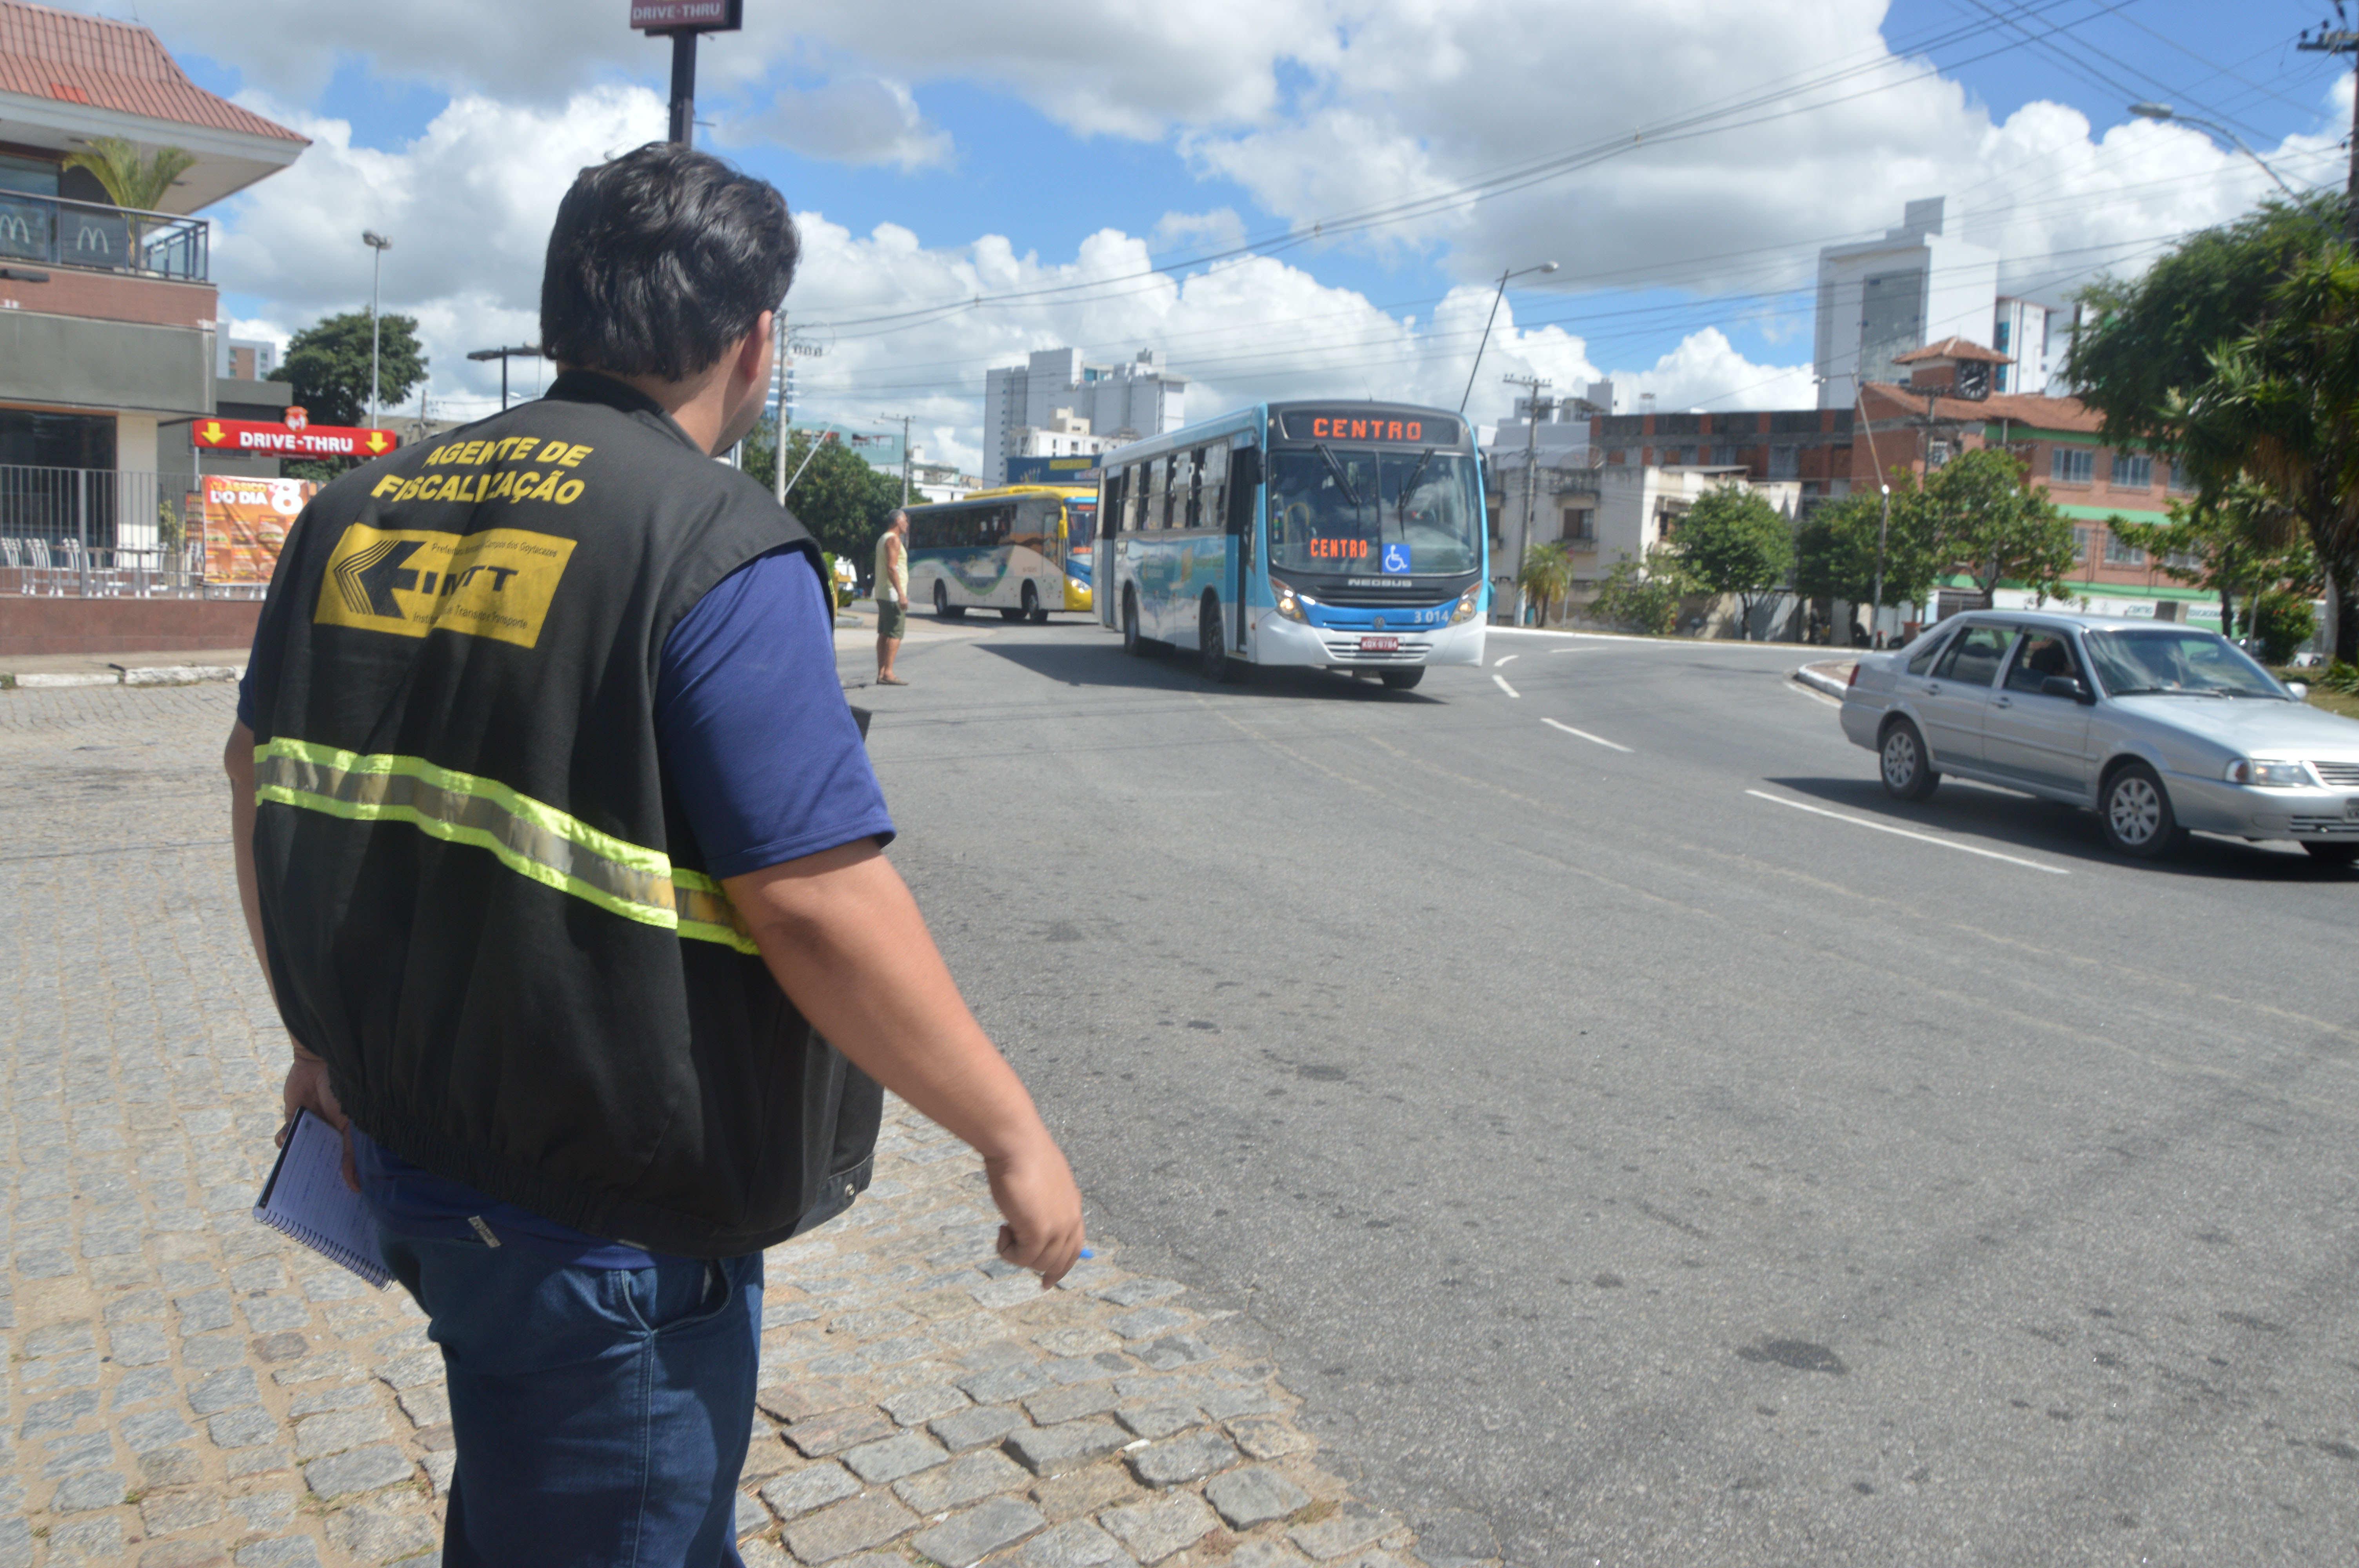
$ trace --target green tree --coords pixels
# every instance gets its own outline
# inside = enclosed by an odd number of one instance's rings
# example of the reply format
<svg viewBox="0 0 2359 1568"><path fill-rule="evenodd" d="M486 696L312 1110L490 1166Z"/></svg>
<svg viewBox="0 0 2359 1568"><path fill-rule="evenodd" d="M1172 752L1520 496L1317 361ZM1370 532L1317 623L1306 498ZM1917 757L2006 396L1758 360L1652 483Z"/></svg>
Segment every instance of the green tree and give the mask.
<svg viewBox="0 0 2359 1568"><path fill-rule="evenodd" d="M1733 481L1717 486L1700 497L1680 523L1676 539L1680 557L1693 580L1706 591L1738 596L1742 609L1741 633L1749 640L1753 615L1757 606L1786 583L1795 563L1796 547L1793 528L1777 508L1747 485Z"/></svg>
<svg viewBox="0 0 2359 1568"><path fill-rule="evenodd" d="M2247 604L2246 629L2251 632L2251 612L2257 597L2286 586L2306 593L2317 587L2318 567L2297 518L2264 486L2241 477L2213 495L2170 503L2166 523L2138 523L2117 514L2107 517L2107 527L2118 539L2148 552L2171 579L2215 592L2221 600L2223 629L2234 635L2239 595Z"/></svg>
<svg viewBox="0 0 2359 1568"><path fill-rule="evenodd" d="M2220 348L2212 357L2212 378L2188 400L2183 415L2185 448L2205 475L2218 475L2237 465L2301 519L2333 594L2335 657L2359 660L2359 259L2339 243L2321 243L2267 297L2264 316L2245 335Z"/></svg>
<svg viewBox="0 0 2359 1568"><path fill-rule="evenodd" d="M1887 605L1926 602L1949 564L1939 540L1931 535L1928 510L1911 503L1919 487L1912 470L1903 468L1893 472L1894 500L1889 527L1885 526L1882 495L1872 490L1857 489L1849 496L1815 508L1797 534L1796 590L1807 597L1870 604L1875 600L1879 535L1883 540L1883 600Z"/></svg>
<svg viewBox="0 0 2359 1568"><path fill-rule="evenodd" d="M305 408L313 423L351 427L364 423L369 412L368 386L372 348L371 319L365 310L331 316L292 335L284 362L271 373L270 379L292 384L296 404ZM403 404L427 375L429 362L419 346L416 318L386 313L377 344L379 410Z"/></svg>
<svg viewBox="0 0 2359 1568"><path fill-rule="evenodd" d="M864 570L873 559L875 542L901 500L901 478L876 470L842 441L814 441L810 431L791 431L787 454L787 472L793 484L786 504L826 551L848 557ZM743 459L745 471L775 491L777 466L775 426L764 421L747 438Z"/></svg>
<svg viewBox="0 0 2359 1568"><path fill-rule="evenodd" d="M1996 447L1962 452L1906 493L1896 484L1894 512L1897 525L1906 511L1910 538L1929 544L1943 566L1971 577L1986 598L2002 580L2016 580L2050 597L2067 598L2063 580L2080 557L2071 524L2041 489L2026 483L2026 465ZM1892 591L1887 576L1887 603L1903 598Z"/></svg>
<svg viewBox="0 0 2359 1568"><path fill-rule="evenodd" d="M1569 590L1572 576L1572 563L1561 542L1545 541L1527 547L1517 579L1519 587L1538 604L1538 623L1547 624L1550 604Z"/></svg>
<svg viewBox="0 0 2359 1568"><path fill-rule="evenodd" d="M2100 411L2107 441L2179 453L2204 496L2214 497L2246 473L2268 486L2307 528L2335 603L2335 649L2345 659L2359 658L2359 489L2353 473L2352 260L2339 234L2343 200L2341 191L2322 190L2297 204L2273 200L2235 222L2192 235L2135 281L2103 280L2081 297L2096 313L2067 355L2065 373L2085 404Z"/></svg>
<svg viewBox="0 0 2359 1568"><path fill-rule="evenodd" d="M115 206L140 211L161 211L161 203L180 175L196 162L196 156L176 146L161 146L152 156L143 158L135 144L122 137L103 136L92 139L85 148L63 159L66 168L85 169L94 176Z"/></svg>
<svg viewBox="0 0 2359 1568"><path fill-rule="evenodd" d="M1600 622L1654 635L1666 635L1675 631L1680 600L1694 587L1680 557L1668 546L1658 546L1649 551L1644 563L1625 557L1610 570L1589 611Z"/></svg>

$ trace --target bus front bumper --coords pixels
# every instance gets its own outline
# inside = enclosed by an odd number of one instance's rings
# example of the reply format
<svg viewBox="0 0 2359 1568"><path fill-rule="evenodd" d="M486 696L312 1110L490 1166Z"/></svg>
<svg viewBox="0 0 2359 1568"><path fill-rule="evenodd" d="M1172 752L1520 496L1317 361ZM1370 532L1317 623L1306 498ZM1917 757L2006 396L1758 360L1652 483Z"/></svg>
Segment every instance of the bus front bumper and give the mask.
<svg viewBox="0 0 2359 1568"><path fill-rule="evenodd" d="M1329 667L1360 669L1454 665L1480 665L1484 661L1484 624L1479 618L1455 626L1417 627L1378 633L1365 629L1311 625L1281 617L1274 609L1263 609L1256 617L1255 663L1266 665Z"/></svg>

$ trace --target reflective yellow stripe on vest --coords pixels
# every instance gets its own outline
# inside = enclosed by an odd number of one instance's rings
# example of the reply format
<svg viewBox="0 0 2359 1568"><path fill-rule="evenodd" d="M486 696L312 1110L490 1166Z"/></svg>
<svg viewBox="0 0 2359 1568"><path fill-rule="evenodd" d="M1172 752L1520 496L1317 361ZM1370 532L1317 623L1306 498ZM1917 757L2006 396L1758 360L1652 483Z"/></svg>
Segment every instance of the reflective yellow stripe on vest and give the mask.
<svg viewBox="0 0 2359 1568"><path fill-rule="evenodd" d="M675 931L683 938L720 943L751 955L758 950L723 890L711 878L672 865L665 853L617 838L493 780L438 766L419 758L390 754L359 754L282 737L256 748L256 799L353 820L404 822L434 838L487 849L511 871L634 921Z"/></svg>

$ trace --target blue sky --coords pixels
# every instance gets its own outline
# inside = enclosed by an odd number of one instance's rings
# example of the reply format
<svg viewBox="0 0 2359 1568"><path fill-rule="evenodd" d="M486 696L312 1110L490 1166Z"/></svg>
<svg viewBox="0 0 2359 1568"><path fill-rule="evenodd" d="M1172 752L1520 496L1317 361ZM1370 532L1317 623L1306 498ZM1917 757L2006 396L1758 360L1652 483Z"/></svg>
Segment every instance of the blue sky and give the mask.
<svg viewBox="0 0 2359 1568"><path fill-rule="evenodd" d="M1445 18L1374 0L1349 11L1276 3L1266 52L1196 59L1123 79L1139 57L1119 30L1074 44L1048 19L1016 20L1005 51L927 48L847 10L799 7L797 26L708 39L700 108L705 142L769 178L831 228L789 306L815 324L955 297L981 287L961 271L989 234L1057 279L1104 230L1145 242L1172 215L1202 220L1199 233L1273 233L1854 66L1867 73L1773 101L1756 125L1650 146L1446 218L1296 246L1223 306L1160 296L1079 316L994 308L924 331L865 339L809 372L805 386L851 416L922 396L951 449L971 440L957 407L1012 348L1089 333L1093 356L1158 342L1180 369L1203 364L1190 413L1302 384L1462 386L1488 276L1548 258L1566 264L1549 288L1516 288L1479 382L1478 405L1507 370L1653 378L1671 403L1805 402L1793 375L1809 360L1808 265L1818 244L1897 223L1903 200L1947 192L1972 238L1980 225L2027 276L2060 293L2103 262L2136 266L2175 232L2234 215L2266 182L2240 155L2187 130L2127 124L2126 102L2158 98L2229 124L2299 186L2340 170L2334 62L2292 47L2318 7L2264 0L2239 7L2119 0L1794 0L1787 5L1689 0L1640 14L1619 6L1465 7ZM293 56L266 18L223 32L217 9L150 0L147 20L203 84L288 118L349 123L349 146L306 154L365 174L373 200L420 214L437 207L430 142L456 142L454 103L489 103L555 134L602 92L607 135L658 135L668 48L627 36L617 2L568 58L511 77L493 47L471 66L386 45L375 22ZM458 355L528 323L531 244L522 233L476 272L421 280L418 248L440 240L400 233L387 259L387 307L419 310L454 400L484 395ZM365 252L321 234L311 267L238 270L236 243L223 248L226 311L284 331L366 287ZM217 213L232 233L288 220L266 187ZM359 228L374 209L364 200L321 221ZM908 272L899 297L866 287L880 271ZM876 237L882 224L914 240L915 260ZM1155 248L1158 264L1190 254L1180 239Z"/></svg>

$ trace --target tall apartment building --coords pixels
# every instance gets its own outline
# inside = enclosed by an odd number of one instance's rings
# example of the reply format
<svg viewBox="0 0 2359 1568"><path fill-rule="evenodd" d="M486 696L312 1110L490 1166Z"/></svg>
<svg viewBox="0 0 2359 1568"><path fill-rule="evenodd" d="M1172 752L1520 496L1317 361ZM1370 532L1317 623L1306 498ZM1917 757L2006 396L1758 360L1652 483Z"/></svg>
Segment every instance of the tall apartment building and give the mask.
<svg viewBox="0 0 2359 1568"><path fill-rule="evenodd" d="M255 384L266 371L250 344L223 345L217 338L218 296L210 276L210 223L191 214L288 166L309 144L304 137L198 87L145 27L12 0L0 0L0 534L132 549L156 546L159 506L178 505L193 472L189 422L219 413L222 384ZM116 206L94 175L64 161L102 136L125 139L144 156L177 146L196 158L148 212ZM232 400L270 402L266 392Z"/></svg>
<svg viewBox="0 0 2359 1568"><path fill-rule="evenodd" d="M1821 408L1850 406L1861 384L1889 379L1897 354L1952 335L1981 342L1994 332L1998 297L1998 254L1944 233L1946 197L1907 202L1903 223L1877 240L1824 248L1819 256L1815 361Z"/></svg>
<svg viewBox="0 0 2359 1568"><path fill-rule="evenodd" d="M1155 350L1142 349L1133 362L1115 365L1085 364L1078 349L1057 349L1033 351L1025 365L991 369L986 377L983 451L986 485L1006 483L1007 459L1017 455L1021 431L1052 429L1060 412L1083 422L1109 445L1177 429L1185 423L1184 396L1188 380L1160 368Z"/></svg>

